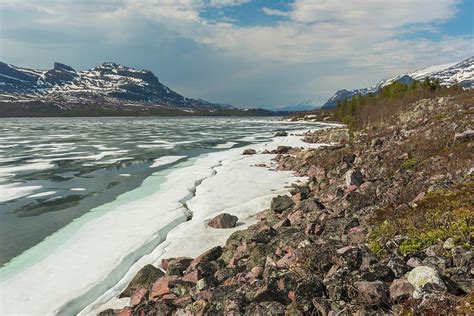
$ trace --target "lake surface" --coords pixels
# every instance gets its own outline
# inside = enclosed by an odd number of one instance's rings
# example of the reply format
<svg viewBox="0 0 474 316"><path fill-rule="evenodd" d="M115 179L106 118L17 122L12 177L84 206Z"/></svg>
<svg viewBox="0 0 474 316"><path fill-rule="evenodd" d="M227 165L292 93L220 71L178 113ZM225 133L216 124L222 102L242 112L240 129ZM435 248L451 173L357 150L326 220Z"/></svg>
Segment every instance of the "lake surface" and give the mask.
<svg viewBox="0 0 474 316"><path fill-rule="evenodd" d="M93 209L114 200L123 193L137 188L150 175L171 167L177 163L211 152L267 141L279 130L289 131L314 128L318 125L284 122L274 118L199 118L40 118L0 119L0 266L37 244L52 234Z"/></svg>

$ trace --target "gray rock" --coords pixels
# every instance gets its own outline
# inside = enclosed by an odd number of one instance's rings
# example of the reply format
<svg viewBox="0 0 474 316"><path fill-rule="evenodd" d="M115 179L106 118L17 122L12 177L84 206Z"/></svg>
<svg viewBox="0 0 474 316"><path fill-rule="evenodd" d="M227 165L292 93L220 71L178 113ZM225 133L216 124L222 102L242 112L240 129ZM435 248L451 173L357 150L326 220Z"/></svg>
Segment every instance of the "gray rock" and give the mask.
<svg viewBox="0 0 474 316"><path fill-rule="evenodd" d="M427 284L434 284L438 287L442 289L446 290L446 287L440 276L436 270L430 267L426 266L417 266L411 271L406 275L408 282L412 284L415 290L412 297L417 298L423 297L422 296L423 287Z"/></svg>
<svg viewBox="0 0 474 316"><path fill-rule="evenodd" d="M372 306L388 304L388 293L387 286L384 282L380 281L369 282L367 281L358 281L353 284L353 288L351 288L348 295L358 303L362 305L368 306Z"/></svg>
<svg viewBox="0 0 474 316"><path fill-rule="evenodd" d="M242 154L243 155L252 155L256 154L256 150L254 149L245 149Z"/></svg>
<svg viewBox="0 0 474 316"><path fill-rule="evenodd" d="M274 137L284 137L288 136L288 133L285 131L279 131L275 133Z"/></svg>
<svg viewBox="0 0 474 316"><path fill-rule="evenodd" d="M413 285L405 278L400 278L395 280L394 280L390 286L390 298L393 303L397 303L407 299L411 298L415 289Z"/></svg>
<svg viewBox="0 0 474 316"><path fill-rule="evenodd" d="M271 202L271 211L275 212L276 213L282 213L285 211L289 210L294 206L294 202L293 201L289 196L284 195L282 196L278 196L273 198Z"/></svg>
<svg viewBox="0 0 474 316"><path fill-rule="evenodd" d="M467 130L461 133L456 133L454 139L459 142L466 142L471 140L474 139L474 130L470 129Z"/></svg>
<svg viewBox="0 0 474 316"><path fill-rule="evenodd" d="M454 248L455 246L455 244L453 238L448 238L443 244L443 248L447 250L450 250Z"/></svg>

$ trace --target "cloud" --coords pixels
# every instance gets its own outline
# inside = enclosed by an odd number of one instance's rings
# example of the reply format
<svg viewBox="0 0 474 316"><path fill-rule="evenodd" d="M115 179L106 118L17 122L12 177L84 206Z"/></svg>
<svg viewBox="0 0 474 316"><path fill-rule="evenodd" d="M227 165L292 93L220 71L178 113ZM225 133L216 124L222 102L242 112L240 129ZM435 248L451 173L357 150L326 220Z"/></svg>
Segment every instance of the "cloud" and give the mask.
<svg viewBox="0 0 474 316"><path fill-rule="evenodd" d="M289 16L289 13L287 12L282 11L277 9L273 9L266 7L262 7L261 10L263 12L267 15L272 16Z"/></svg>
<svg viewBox="0 0 474 316"><path fill-rule="evenodd" d="M384 1L372 0L296 0L290 3L287 11L266 7L256 9L277 19L272 25L244 25L226 13L229 8L235 9L248 4L249 0L109 0L92 4L88 1L50 0L46 4L33 0L2 0L0 7L1 60L31 67L51 64L55 60L61 60L76 67L90 67L105 60L111 60L153 70L164 82L185 95L218 102L248 105L274 104L281 105L292 103L318 95L328 96L337 89L361 87L373 84L385 77L433 64L448 62L466 57L472 52L473 36L440 36L437 40L416 36L406 36L421 30L437 31L442 23L455 17L458 0L388 0ZM203 13L210 9L219 10L223 16L218 22L205 19Z"/></svg>

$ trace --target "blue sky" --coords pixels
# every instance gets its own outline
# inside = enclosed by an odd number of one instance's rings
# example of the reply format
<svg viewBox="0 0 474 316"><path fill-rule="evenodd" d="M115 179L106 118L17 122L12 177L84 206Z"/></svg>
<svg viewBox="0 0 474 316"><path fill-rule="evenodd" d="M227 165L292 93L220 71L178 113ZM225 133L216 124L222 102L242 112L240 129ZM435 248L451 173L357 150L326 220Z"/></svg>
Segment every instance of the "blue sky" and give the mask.
<svg viewBox="0 0 474 316"><path fill-rule="evenodd" d="M271 0L94 0L0 0L0 60L19 66L48 69L55 60L70 65L77 69L85 69L106 61L113 61L133 67L151 69L164 84L188 97L201 98L211 101L246 106L278 106L298 103L307 99L328 97L338 89L363 87L375 84L381 79L426 66L461 60L474 54L473 33L474 9L472 0L350 0Z"/></svg>

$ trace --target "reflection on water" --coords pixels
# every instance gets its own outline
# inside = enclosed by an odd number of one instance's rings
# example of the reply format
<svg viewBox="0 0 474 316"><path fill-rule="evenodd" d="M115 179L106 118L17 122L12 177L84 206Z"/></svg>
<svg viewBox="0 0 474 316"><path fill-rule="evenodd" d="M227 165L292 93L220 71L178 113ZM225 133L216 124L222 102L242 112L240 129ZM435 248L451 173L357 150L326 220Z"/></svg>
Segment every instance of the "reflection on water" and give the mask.
<svg viewBox="0 0 474 316"><path fill-rule="evenodd" d="M316 127L313 125L291 124L273 119L223 118L37 118L33 119L0 119L0 266L25 250L31 247L91 209L115 199L118 195L135 188L155 172L171 165L151 167L156 159L166 156L183 156L192 157L209 152L268 140L276 130L288 130Z"/></svg>

